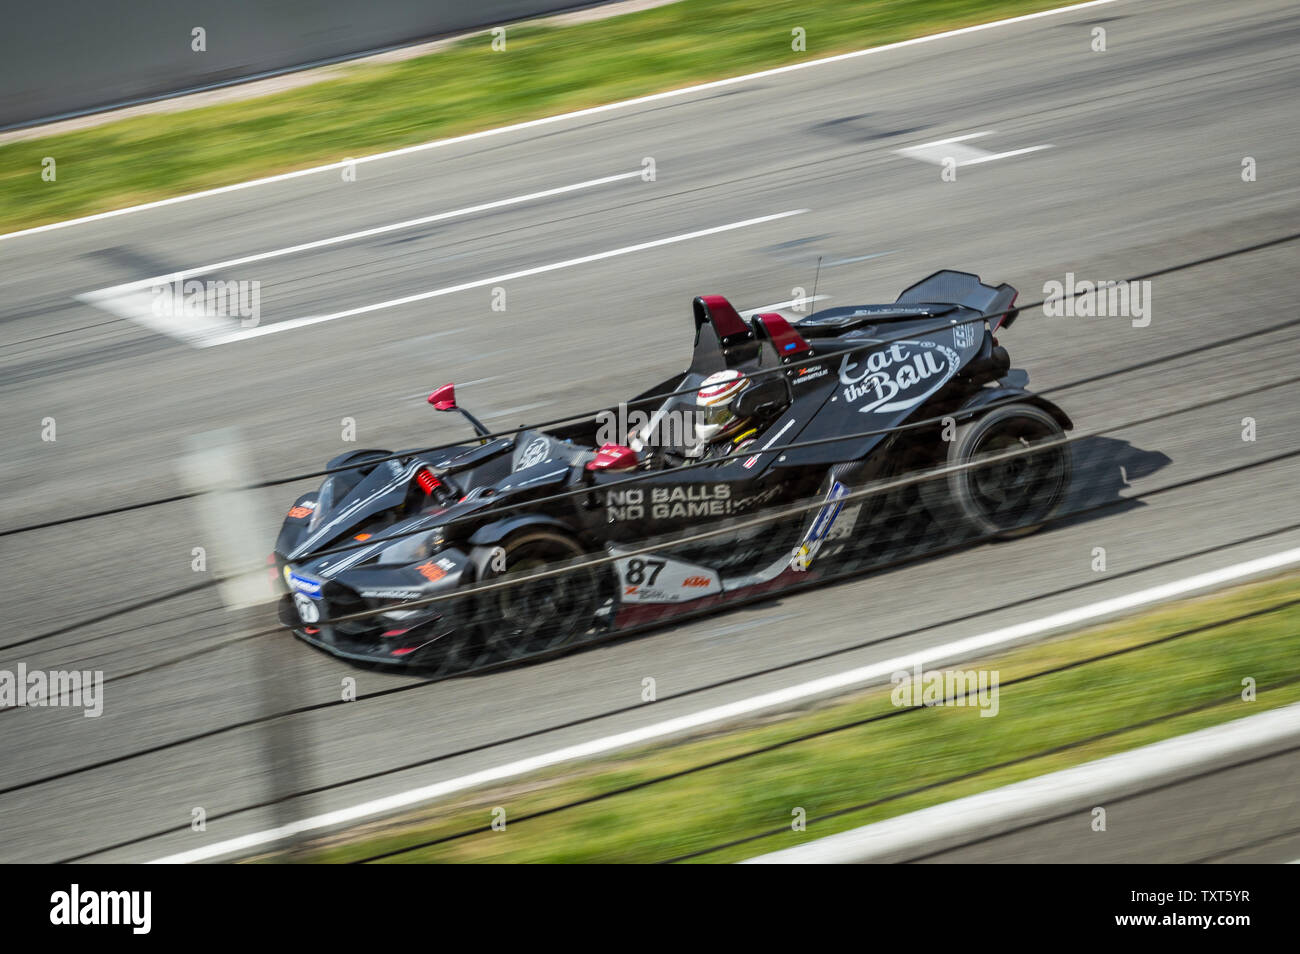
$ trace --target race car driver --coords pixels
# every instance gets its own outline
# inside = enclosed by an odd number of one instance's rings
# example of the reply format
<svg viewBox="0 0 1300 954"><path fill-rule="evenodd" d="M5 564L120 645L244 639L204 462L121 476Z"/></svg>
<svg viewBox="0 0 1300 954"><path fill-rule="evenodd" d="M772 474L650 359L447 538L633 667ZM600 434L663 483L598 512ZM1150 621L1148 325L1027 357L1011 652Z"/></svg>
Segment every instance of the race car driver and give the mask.
<svg viewBox="0 0 1300 954"><path fill-rule="evenodd" d="M655 469L717 458L721 464L729 461L729 455L737 454L751 445L765 422L740 415L736 412L737 399L753 383L743 372L732 369L711 374L702 383L690 405L688 426L679 428L665 427L664 417L673 410L664 407L645 425L629 436L629 445L637 454L643 466ZM671 443L659 445L656 435L673 434L675 438Z"/></svg>
<svg viewBox="0 0 1300 954"><path fill-rule="evenodd" d="M750 383L749 378L740 371L732 369L714 373L705 379L696 395L696 421L694 431L697 442L686 448L684 455L688 461L722 456L743 450L751 444L757 432L756 422L741 417L734 411L737 399Z"/></svg>

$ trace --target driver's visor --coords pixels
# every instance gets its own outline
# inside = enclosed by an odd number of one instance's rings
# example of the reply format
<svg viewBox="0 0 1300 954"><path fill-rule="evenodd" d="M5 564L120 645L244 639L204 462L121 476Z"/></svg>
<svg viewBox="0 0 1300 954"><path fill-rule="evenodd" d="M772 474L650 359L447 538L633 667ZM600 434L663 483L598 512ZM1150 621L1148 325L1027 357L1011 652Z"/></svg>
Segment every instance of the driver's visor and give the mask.
<svg viewBox="0 0 1300 954"><path fill-rule="evenodd" d="M735 415L729 405L723 404L701 409L701 423L706 426L713 427L720 427L732 421Z"/></svg>

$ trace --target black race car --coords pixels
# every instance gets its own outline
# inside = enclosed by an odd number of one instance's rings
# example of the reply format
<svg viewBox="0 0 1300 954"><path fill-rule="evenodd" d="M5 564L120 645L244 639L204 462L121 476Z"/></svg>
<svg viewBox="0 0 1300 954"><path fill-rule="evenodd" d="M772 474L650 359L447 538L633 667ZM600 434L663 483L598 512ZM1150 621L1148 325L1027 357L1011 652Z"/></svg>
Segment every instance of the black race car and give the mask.
<svg viewBox="0 0 1300 954"><path fill-rule="evenodd" d="M573 424L495 436L457 404L451 384L430 395L436 409L464 413L478 435L477 443L424 451L359 450L336 457L320 490L301 496L289 510L273 556L286 588L280 618L301 638L342 657L450 673L533 656L639 626L859 570L938 528L984 538L1019 536L1039 528L1060 506L1070 480L1069 417L1053 403L1014 384L1008 354L993 335L1016 319L1014 287L984 285L976 275L943 270L906 289L893 304L831 308L792 323L774 312L746 320L720 295L694 299L694 351L689 368L610 413ZM911 506L891 515L901 495ZM931 470L929 480L905 476Z"/></svg>

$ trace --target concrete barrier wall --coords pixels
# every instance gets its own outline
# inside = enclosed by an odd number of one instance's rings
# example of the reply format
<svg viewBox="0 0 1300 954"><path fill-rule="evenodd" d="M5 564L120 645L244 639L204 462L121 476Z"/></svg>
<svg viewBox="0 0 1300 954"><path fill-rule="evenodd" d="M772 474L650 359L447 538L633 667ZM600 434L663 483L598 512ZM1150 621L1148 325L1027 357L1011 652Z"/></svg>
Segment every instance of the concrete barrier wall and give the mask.
<svg viewBox="0 0 1300 954"><path fill-rule="evenodd" d="M518 19L580 5L583 0L45 0L5 3L0 25L0 127L108 107L354 55L426 38ZM206 30L206 53L192 50L192 30L197 26Z"/></svg>

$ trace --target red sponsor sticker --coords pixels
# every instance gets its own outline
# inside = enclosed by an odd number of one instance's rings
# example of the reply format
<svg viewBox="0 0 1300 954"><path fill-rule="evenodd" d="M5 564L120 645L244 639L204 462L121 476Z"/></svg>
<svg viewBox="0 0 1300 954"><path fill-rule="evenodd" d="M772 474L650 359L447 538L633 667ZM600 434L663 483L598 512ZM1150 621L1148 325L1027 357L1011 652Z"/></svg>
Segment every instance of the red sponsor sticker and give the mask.
<svg viewBox="0 0 1300 954"><path fill-rule="evenodd" d="M287 517L294 519L301 519L310 515L313 511L313 507L297 505L293 507L288 513Z"/></svg>

